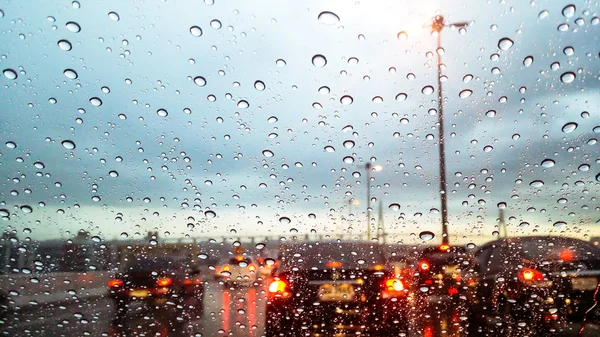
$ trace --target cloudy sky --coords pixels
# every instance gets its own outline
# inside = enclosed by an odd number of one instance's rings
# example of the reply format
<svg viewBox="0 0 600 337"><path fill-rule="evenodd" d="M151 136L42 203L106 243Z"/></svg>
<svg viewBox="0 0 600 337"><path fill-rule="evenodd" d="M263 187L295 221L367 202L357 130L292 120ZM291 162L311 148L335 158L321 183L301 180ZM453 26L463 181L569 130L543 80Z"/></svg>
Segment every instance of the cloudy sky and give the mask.
<svg viewBox="0 0 600 337"><path fill-rule="evenodd" d="M372 175L373 216L382 203L386 228L394 241L420 242L419 233L432 230L440 240L436 53L442 53L450 234L455 242L489 241L497 227L498 207L504 207L510 235L549 233L574 236L600 235L600 151L599 52L600 20L597 6L585 1L492 1L466 1L460 6L446 6L444 1L288 1L104 1L96 3L63 1L31 4L23 1L0 1L0 141L0 211L2 227L36 239L66 238L81 229L107 239L143 237L148 230L158 230L163 237L312 233L364 233L366 225L366 162L383 167ZM448 22L470 22L466 29L446 28L442 35L442 49L436 51L436 39L426 26L435 14L443 14ZM348 200L356 199L360 204L349 209Z"/></svg>

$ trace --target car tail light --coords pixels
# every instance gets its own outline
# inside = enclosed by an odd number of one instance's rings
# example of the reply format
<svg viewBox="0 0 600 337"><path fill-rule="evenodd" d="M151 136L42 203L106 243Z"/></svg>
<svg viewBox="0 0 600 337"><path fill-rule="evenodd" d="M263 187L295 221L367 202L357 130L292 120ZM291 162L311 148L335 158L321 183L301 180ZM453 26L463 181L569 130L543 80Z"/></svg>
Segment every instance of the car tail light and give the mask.
<svg viewBox="0 0 600 337"><path fill-rule="evenodd" d="M254 272L256 268L255 267L254 265L250 265L249 267L249 271Z"/></svg>
<svg viewBox="0 0 600 337"><path fill-rule="evenodd" d="M275 279L269 284L268 291L269 297L282 298L287 298L291 297L291 293L289 291L289 287L286 281L279 279Z"/></svg>
<svg viewBox="0 0 600 337"><path fill-rule="evenodd" d="M439 246L440 251L446 252L447 251L450 249L450 245L446 244L443 244Z"/></svg>
<svg viewBox="0 0 600 337"><path fill-rule="evenodd" d="M229 266L224 266L222 270L223 271L229 271L230 270Z"/></svg>
<svg viewBox="0 0 600 337"><path fill-rule="evenodd" d="M156 284L161 287L165 287L170 286L173 282L171 278L161 278L156 281Z"/></svg>
<svg viewBox="0 0 600 337"><path fill-rule="evenodd" d="M123 281L119 279L112 279L108 282L108 286L112 288L117 288L122 286L123 285Z"/></svg>
<svg viewBox="0 0 600 337"><path fill-rule="evenodd" d="M448 294L450 295L454 295L458 294L458 289L456 288L449 288L448 290Z"/></svg>
<svg viewBox="0 0 600 337"><path fill-rule="evenodd" d="M395 278L387 278L382 284L382 289L381 296L385 299L390 298L394 298L406 295L405 289L405 285L401 279Z"/></svg>
<svg viewBox="0 0 600 337"><path fill-rule="evenodd" d="M519 271L518 276L519 280L528 285L536 287L548 287L552 285L551 281L546 279L544 275L540 271L530 268L524 268Z"/></svg>
<svg viewBox="0 0 600 337"><path fill-rule="evenodd" d="M430 266L429 262L425 261L421 261L419 264L419 266L420 270L425 271L429 271L430 267Z"/></svg>
<svg viewBox="0 0 600 337"><path fill-rule="evenodd" d="M386 279L384 284L387 291L400 291L404 290L404 286L403 282L399 279L395 278Z"/></svg>
<svg viewBox="0 0 600 337"><path fill-rule="evenodd" d="M187 279L185 280L184 281L184 285L190 285L192 284L192 280Z"/></svg>
<svg viewBox="0 0 600 337"><path fill-rule="evenodd" d="M531 282L532 281L542 281L545 279L542 273L534 269L528 268L523 268L520 272L519 274L519 278L523 281Z"/></svg>

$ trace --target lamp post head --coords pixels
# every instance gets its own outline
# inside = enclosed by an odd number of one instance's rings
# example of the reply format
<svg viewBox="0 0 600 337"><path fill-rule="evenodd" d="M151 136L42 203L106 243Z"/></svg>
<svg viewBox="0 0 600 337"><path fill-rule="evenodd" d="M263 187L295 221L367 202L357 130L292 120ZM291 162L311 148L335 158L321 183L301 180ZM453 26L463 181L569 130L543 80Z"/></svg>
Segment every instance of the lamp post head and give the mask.
<svg viewBox="0 0 600 337"><path fill-rule="evenodd" d="M440 15L437 15L432 19L432 23L431 27L432 33L435 32L436 32L440 33L444 26L444 17Z"/></svg>

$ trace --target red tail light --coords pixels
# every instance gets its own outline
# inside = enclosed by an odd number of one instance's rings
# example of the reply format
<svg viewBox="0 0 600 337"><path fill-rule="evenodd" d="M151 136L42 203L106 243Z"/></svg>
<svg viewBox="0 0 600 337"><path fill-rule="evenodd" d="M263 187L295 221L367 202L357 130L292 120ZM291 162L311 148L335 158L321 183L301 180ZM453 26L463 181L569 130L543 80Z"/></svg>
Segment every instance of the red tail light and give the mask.
<svg viewBox="0 0 600 337"><path fill-rule="evenodd" d="M108 282L108 286L112 288L117 288L122 286L123 285L123 281L119 279L112 279Z"/></svg>
<svg viewBox="0 0 600 337"><path fill-rule="evenodd" d="M529 282L536 281L541 281L545 280L545 278L542 273L534 269L528 268L524 268L520 271L519 276L520 280Z"/></svg>
<svg viewBox="0 0 600 337"><path fill-rule="evenodd" d="M384 286L387 291L396 291L398 292L404 290L404 286L403 282L399 279L395 278L391 278L386 280L385 281Z"/></svg>
<svg viewBox="0 0 600 337"><path fill-rule="evenodd" d="M170 286L173 282L171 278L161 278L156 281L156 284L161 287L165 287Z"/></svg>
<svg viewBox="0 0 600 337"><path fill-rule="evenodd" d="M425 271L429 271L430 267L430 264L426 261L421 261L419 264L419 266L420 270Z"/></svg>
<svg viewBox="0 0 600 337"><path fill-rule="evenodd" d="M190 285L192 284L192 280L187 279L185 280L184 281L184 285Z"/></svg>
<svg viewBox="0 0 600 337"><path fill-rule="evenodd" d="M395 278L387 278L382 284L382 290L381 295L383 299L390 298L395 298L400 297L406 295L405 289L405 285L401 279Z"/></svg>
<svg viewBox="0 0 600 337"><path fill-rule="evenodd" d="M449 288L448 291L449 295L454 295L458 294L458 289L456 288Z"/></svg>
<svg viewBox="0 0 600 337"><path fill-rule="evenodd" d="M268 289L268 293L269 297L283 298L287 298L291 297L291 293L289 292L289 288L287 282L283 280L279 279L276 279L270 283Z"/></svg>

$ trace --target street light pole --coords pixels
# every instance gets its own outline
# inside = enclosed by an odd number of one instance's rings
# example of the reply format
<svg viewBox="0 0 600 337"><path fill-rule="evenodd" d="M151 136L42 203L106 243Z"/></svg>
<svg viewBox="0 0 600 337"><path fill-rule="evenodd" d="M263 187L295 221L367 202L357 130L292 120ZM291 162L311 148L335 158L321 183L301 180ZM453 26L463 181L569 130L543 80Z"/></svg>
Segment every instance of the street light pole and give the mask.
<svg viewBox="0 0 600 337"><path fill-rule="evenodd" d="M371 188L370 184L371 180L371 172L372 166L370 162L367 162L365 166L367 178L367 232L367 241L371 241Z"/></svg>
<svg viewBox="0 0 600 337"><path fill-rule="evenodd" d="M441 76L442 74L442 66L440 49L441 47L441 34L445 25L443 16L439 15L433 18L432 27L431 25L432 33L437 31L437 46L436 50L437 58L437 68L438 74L437 78L438 90L438 129L439 161L440 183L441 205L442 239L442 244L449 244L448 229L448 224L447 215L448 217L447 204L446 163L445 154L444 120L443 117L443 97ZM452 24L452 26L459 27L464 27L468 25L468 23L463 22Z"/></svg>

